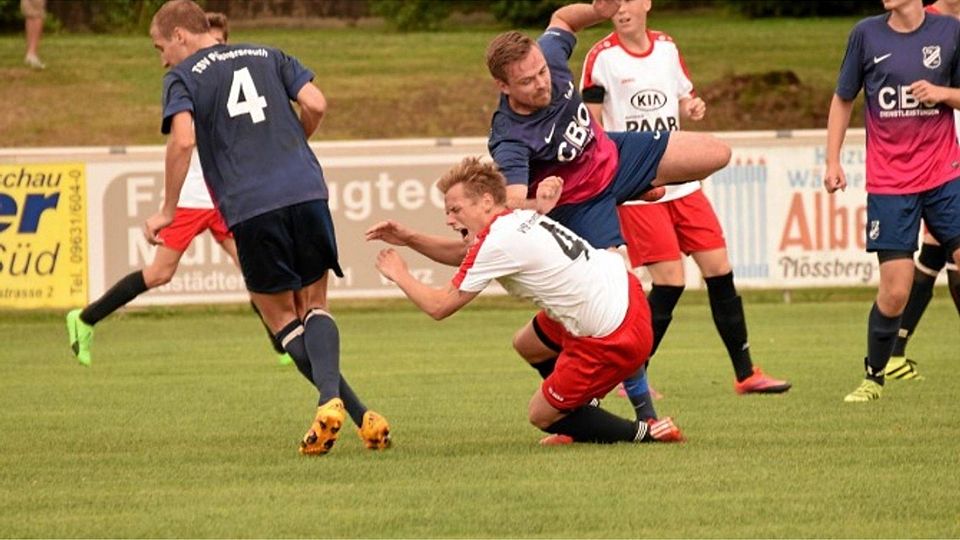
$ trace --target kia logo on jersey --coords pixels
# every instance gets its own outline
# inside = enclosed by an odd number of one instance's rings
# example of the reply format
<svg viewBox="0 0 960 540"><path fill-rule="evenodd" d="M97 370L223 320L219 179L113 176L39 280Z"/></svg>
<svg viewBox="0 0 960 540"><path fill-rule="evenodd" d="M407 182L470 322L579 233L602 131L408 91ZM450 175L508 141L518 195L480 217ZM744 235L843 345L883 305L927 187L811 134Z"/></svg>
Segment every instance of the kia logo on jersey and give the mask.
<svg viewBox="0 0 960 540"><path fill-rule="evenodd" d="M646 89L638 92L631 97L630 101L632 106L636 109L643 111L653 111L662 108L667 102L667 98L664 93L654 89Z"/></svg>
<svg viewBox="0 0 960 540"><path fill-rule="evenodd" d="M940 46L928 46L922 48L924 66L930 69L935 69L941 65L941 51Z"/></svg>

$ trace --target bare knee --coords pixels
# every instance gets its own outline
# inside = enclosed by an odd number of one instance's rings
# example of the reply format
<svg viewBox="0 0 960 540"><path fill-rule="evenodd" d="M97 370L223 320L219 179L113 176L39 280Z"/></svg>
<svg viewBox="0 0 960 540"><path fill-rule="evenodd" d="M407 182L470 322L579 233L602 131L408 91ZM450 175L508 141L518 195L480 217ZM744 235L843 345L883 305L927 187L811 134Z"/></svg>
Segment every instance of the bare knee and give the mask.
<svg viewBox="0 0 960 540"><path fill-rule="evenodd" d="M175 274L177 266L169 267L164 266L160 267L151 266L144 269L143 272L144 281L147 287L151 289L162 286L170 282Z"/></svg>
<svg viewBox="0 0 960 540"><path fill-rule="evenodd" d="M910 287L898 286L888 287L879 293L877 299L877 303L880 310L885 316L895 316L901 314L905 308L909 297Z"/></svg>

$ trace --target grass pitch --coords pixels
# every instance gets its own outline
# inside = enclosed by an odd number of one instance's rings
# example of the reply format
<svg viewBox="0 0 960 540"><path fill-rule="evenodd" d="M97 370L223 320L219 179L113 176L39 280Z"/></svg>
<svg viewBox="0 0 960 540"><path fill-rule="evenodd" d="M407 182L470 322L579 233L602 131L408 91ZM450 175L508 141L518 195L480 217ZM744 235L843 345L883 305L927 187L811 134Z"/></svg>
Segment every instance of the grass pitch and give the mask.
<svg viewBox="0 0 960 540"><path fill-rule="evenodd" d="M389 417L394 429L395 448L379 453L364 450L350 427L328 457L300 458L295 445L312 418L315 395L292 367L278 367L257 320L243 309L160 310L116 316L98 325L92 368L82 368L71 357L60 315L0 313L0 537L958 537L960 528L957 398L960 387L955 371L960 339L954 307L939 293L910 348L927 380L889 383L882 401L863 405L843 404L841 398L859 382L869 301L785 304L749 302L747 308L754 358L769 373L790 379L796 386L787 396L736 396L732 389L732 372L706 307L695 295L683 300L652 371L652 384L667 396L656 404L661 414L674 416L690 440L686 444L538 447L539 432L525 422L526 404L539 379L508 347L511 334L533 311L502 302L468 310L439 324L407 308L339 310L345 374L371 407ZM626 401L610 395L604 405L626 415Z"/></svg>

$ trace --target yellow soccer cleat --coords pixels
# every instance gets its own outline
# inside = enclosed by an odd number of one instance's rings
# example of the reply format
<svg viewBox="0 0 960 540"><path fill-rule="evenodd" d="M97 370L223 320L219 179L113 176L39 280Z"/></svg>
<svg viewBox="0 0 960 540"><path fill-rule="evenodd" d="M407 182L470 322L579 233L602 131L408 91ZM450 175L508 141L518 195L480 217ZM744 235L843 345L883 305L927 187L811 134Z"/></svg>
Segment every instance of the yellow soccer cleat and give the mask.
<svg viewBox="0 0 960 540"><path fill-rule="evenodd" d="M918 381L924 378L918 371L916 361L907 358L902 356L891 356L885 369L885 379L890 380L914 380Z"/></svg>
<svg viewBox="0 0 960 540"><path fill-rule="evenodd" d="M362 424L358 430L358 434L364 445L367 449L376 450L388 449L392 444L389 424L384 417L373 411L368 411L363 415Z"/></svg>
<svg viewBox="0 0 960 540"><path fill-rule="evenodd" d="M299 446L299 452L304 455L323 455L330 451L338 438L341 427L345 418L344 405L340 398L333 398L317 408L316 416L310 429L304 436Z"/></svg>
<svg viewBox="0 0 960 540"><path fill-rule="evenodd" d="M844 398L844 401L849 403L866 402L880 399L883 388L880 384L868 379L864 379L861 383L859 387Z"/></svg>

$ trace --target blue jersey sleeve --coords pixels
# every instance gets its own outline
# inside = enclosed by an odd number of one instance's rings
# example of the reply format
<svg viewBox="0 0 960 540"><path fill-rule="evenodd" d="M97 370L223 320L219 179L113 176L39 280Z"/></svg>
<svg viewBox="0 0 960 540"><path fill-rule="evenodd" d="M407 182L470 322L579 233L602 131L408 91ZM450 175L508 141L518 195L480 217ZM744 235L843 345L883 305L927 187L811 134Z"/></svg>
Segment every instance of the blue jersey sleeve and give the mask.
<svg viewBox="0 0 960 540"><path fill-rule="evenodd" d="M576 43L576 39L575 35L567 31L557 28L548 28L537 41L546 59L549 67L552 71L558 70L568 72L569 74L569 61Z"/></svg>
<svg viewBox="0 0 960 540"><path fill-rule="evenodd" d="M300 90L308 83L314 79L314 73L302 65L295 57L289 56L281 51L277 51L279 73L286 89L290 100L295 101Z"/></svg>
<svg viewBox="0 0 960 540"><path fill-rule="evenodd" d="M193 101L184 82L176 72L170 71L165 76L163 81L164 85L162 98L163 116L161 128L161 133L166 135L170 133L172 118L178 113L185 111L194 112Z"/></svg>
<svg viewBox="0 0 960 540"><path fill-rule="evenodd" d="M863 27L858 24L851 32L839 74L836 93L842 99L852 101L858 94L863 85Z"/></svg>
<svg viewBox="0 0 960 540"><path fill-rule="evenodd" d="M502 140L490 144L490 153L501 172L505 177L508 185L529 185L529 171L530 149L525 145L515 141L507 140Z"/></svg>

